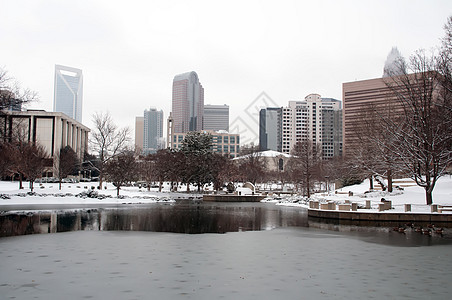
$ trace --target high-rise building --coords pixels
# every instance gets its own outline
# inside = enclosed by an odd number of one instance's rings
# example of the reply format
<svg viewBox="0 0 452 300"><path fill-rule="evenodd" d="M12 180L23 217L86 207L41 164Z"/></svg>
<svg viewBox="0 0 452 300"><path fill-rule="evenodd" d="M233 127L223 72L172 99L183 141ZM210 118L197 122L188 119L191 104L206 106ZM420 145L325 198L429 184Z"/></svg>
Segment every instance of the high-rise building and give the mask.
<svg viewBox="0 0 452 300"><path fill-rule="evenodd" d="M282 125L282 108L274 107L269 107L260 110L259 115L259 147L261 151L272 150L276 151L281 152L282 148L282 137L281 133Z"/></svg>
<svg viewBox="0 0 452 300"><path fill-rule="evenodd" d="M208 104L204 105L203 120L203 130L210 130L217 131L221 130L228 131L229 129L229 106L225 104L226 105L212 105Z"/></svg>
<svg viewBox="0 0 452 300"><path fill-rule="evenodd" d="M163 111L155 108L151 108L144 111L144 122L143 127L144 125L143 136L143 153L147 154L154 153L159 149L163 148L162 142L163 138Z"/></svg>
<svg viewBox="0 0 452 300"><path fill-rule="evenodd" d="M143 150L144 140L144 117L136 117L135 124L135 149L141 151Z"/></svg>
<svg viewBox="0 0 452 300"><path fill-rule="evenodd" d="M53 110L56 112L62 112L68 116L82 123L82 112L83 90L83 81L82 70L70 67L55 65L54 97L54 106Z"/></svg>
<svg viewBox="0 0 452 300"><path fill-rule="evenodd" d="M297 142L309 140L314 144L319 145L323 151L322 152L323 158L329 158L335 155L341 155L342 149L342 138L341 134L342 126L340 115L341 115L341 101L330 98L322 98L317 94L311 94L306 96L304 101L289 101L288 107L282 108L282 152L289 154Z"/></svg>
<svg viewBox="0 0 452 300"><path fill-rule="evenodd" d="M203 115L204 107L204 90L195 71L191 72L185 73L175 76L173 80L172 97L172 107L173 129L174 133L185 133L191 131L198 131L202 130Z"/></svg>

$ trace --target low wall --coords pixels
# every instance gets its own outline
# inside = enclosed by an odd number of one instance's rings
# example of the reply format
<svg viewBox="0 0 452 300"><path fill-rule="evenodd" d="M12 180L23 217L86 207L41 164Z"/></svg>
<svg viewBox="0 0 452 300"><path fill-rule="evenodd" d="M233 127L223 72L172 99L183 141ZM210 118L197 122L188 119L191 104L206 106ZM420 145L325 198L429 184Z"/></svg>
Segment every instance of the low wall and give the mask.
<svg viewBox="0 0 452 300"><path fill-rule="evenodd" d="M439 223L437 222L446 223L451 223L450 225L452 226L452 214L426 213L371 213L357 212L339 211L335 210L331 211L326 210L308 209L308 216L311 217L329 219L360 221L391 222L420 222Z"/></svg>
<svg viewBox="0 0 452 300"><path fill-rule="evenodd" d="M203 201L225 202L258 202L265 198L265 196L257 195L203 195Z"/></svg>

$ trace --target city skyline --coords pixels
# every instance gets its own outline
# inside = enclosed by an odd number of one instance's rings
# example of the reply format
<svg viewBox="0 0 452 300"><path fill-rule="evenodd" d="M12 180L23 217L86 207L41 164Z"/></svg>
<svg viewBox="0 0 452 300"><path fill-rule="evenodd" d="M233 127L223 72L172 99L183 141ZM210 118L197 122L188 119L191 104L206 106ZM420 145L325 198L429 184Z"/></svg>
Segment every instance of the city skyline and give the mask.
<svg viewBox="0 0 452 300"><path fill-rule="evenodd" d="M132 5L99 1L82 1L70 3L24 1L5 1L0 12L0 33L3 43L9 46L0 48L0 65L27 87L39 93L41 100L27 107L52 111L54 67L56 63L81 68L84 73L84 91L83 124L92 128L92 113L109 110L118 126L134 127L135 116L140 115L145 107L158 106L168 115L171 110L171 81L174 75L189 70L196 70L206 88L205 103L230 105L230 123L240 117L246 123L253 123L258 117L258 107L254 113L244 114L244 107L248 106L264 91L279 107L292 100L302 100L304 96L314 92L342 100L342 83L380 77L388 54L394 46L406 57L421 48L429 50L439 45L446 19L452 9L452 3L444 1L372 1L368 2L346 1L297 2L293 1L230 2L223 4L199 2L170 4L163 1L148 3L139 1ZM235 21L228 21L232 15Z"/></svg>

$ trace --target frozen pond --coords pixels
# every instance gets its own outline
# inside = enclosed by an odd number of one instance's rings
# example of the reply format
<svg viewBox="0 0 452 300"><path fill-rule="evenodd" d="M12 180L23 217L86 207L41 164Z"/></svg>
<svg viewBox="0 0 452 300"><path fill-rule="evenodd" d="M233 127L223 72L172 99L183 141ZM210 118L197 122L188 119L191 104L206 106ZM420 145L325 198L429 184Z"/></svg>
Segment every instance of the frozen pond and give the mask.
<svg viewBox="0 0 452 300"><path fill-rule="evenodd" d="M163 205L159 204L154 206L119 208L85 209L77 211L44 212L37 214L23 213L28 219L18 219L31 228L59 232L54 234L38 234L0 238L0 294L2 299L150 299L353 299L364 298L449 299L452 276L452 246L450 237L426 236L412 232L401 234L386 228L367 228L319 223L308 219L304 210L264 204L241 204L231 205L217 204ZM26 223L37 216L40 224ZM208 232L227 232L222 234Z"/></svg>

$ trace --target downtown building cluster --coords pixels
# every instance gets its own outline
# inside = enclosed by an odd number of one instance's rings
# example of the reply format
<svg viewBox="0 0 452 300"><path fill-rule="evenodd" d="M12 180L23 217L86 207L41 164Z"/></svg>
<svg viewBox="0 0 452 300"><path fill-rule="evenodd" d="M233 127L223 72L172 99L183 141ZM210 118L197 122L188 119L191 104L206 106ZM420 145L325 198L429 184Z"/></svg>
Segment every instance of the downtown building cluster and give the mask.
<svg viewBox="0 0 452 300"><path fill-rule="evenodd" d="M314 145L318 145L322 152L322 158L330 158L342 155L342 104L340 100L329 98L323 98L317 94L311 94L305 97L304 101L289 101L288 106L284 107L271 107L261 109L259 115L259 146L261 151L270 150L290 154L296 143L310 141Z"/></svg>
<svg viewBox="0 0 452 300"><path fill-rule="evenodd" d="M155 153L158 149L168 148L177 149L181 148L185 135L190 132L202 132L212 136L212 151L232 157L236 157L240 150L240 138L239 134L231 134L228 132L229 126L229 105L218 105L204 104L204 89L199 80L197 73L193 71L177 75L173 78L172 95L172 110L167 119L167 129L166 144L163 138L163 111L153 108L144 111L144 117L136 117L135 128L135 147L141 149L144 154Z"/></svg>

